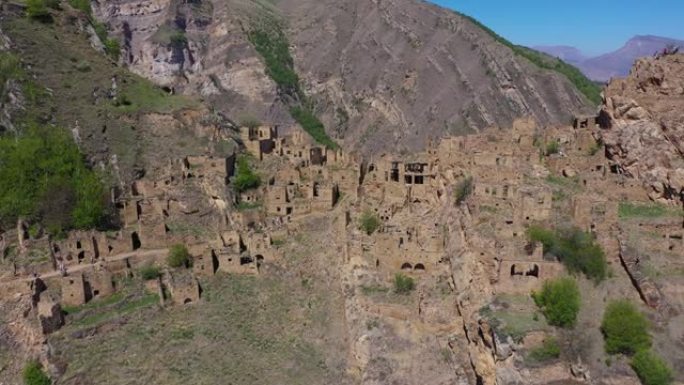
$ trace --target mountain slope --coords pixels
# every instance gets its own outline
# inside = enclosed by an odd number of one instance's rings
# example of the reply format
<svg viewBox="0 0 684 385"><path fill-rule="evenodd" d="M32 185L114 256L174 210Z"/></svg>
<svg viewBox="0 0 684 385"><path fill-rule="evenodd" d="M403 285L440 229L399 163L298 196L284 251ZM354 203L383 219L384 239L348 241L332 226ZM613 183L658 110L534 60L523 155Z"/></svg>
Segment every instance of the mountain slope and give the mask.
<svg viewBox="0 0 684 385"><path fill-rule="evenodd" d="M136 72L179 92L201 95L219 111L239 121L246 115L287 126L293 123L284 93L268 75L263 59L249 42L246 32L264 20L281 20L304 92L310 96L307 103L324 123L328 134L348 146L358 146L365 151L415 149L422 147L431 139L450 133L464 133L494 125L508 126L515 117L530 115L543 124L566 123L574 113L592 108L592 104L563 76L533 64L465 17L436 6L407 0L374 2L356 0L347 2L283 0L272 3L245 0L180 2L175 0L134 2L130 0L115 0L95 6L95 14L124 40L124 61Z"/></svg>
<svg viewBox="0 0 684 385"><path fill-rule="evenodd" d="M483 29L465 17L433 5L405 0L376 2L356 1L347 2L282 0L276 4L290 21L291 40L295 47L295 61L311 92L320 103L319 108L328 127L336 127L338 133L345 136L348 144L359 144L373 149L386 147L415 149L424 145L428 139L440 136L446 132L463 133L493 125L508 126L514 117L529 115L546 124L566 122L574 112L591 105L566 78L550 71L543 70L515 53Z"/></svg>

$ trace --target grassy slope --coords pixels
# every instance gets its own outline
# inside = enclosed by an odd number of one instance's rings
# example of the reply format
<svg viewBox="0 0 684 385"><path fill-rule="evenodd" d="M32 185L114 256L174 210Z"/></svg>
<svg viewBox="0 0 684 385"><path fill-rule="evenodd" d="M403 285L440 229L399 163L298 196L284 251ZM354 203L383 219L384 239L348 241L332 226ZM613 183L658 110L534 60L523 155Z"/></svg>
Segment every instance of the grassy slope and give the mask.
<svg viewBox="0 0 684 385"><path fill-rule="evenodd" d="M558 59L532 49L522 46L516 45L504 38L477 20L464 14L459 14L463 17L467 19L493 37L498 42L512 49L515 54L525 58L537 66L541 68L557 72L564 76L590 101L597 105L601 103L600 93L602 88L584 76L579 69Z"/></svg>
<svg viewBox="0 0 684 385"><path fill-rule="evenodd" d="M51 95L44 103L26 112L31 117L40 120L51 118L50 122L71 129L78 123L84 152L98 160L104 160L108 155L117 154L119 168L127 175L134 167L143 165L142 156L148 143L145 133L136 127L140 114L151 112L168 113L184 108L198 106L193 101L181 96L168 96L148 81L117 66L105 55L97 52L91 47L85 34L65 18L53 24L48 25L21 18L8 18L2 22L3 31L13 40L16 55L30 68L30 74L35 77L35 83L50 90ZM117 105L106 96L116 75L120 100L126 100L125 104ZM187 141L193 138L183 138Z"/></svg>
<svg viewBox="0 0 684 385"><path fill-rule="evenodd" d="M102 306L94 306L75 312L77 318L70 318L69 326L51 338L58 347L69 366L63 379L65 383L72 383L78 378L96 383L121 384L144 384L153 383L176 384L204 384L217 383L217 378L233 384L270 384L274 383L303 384L329 383L335 369L327 367L324 356L317 346L305 337L311 327L322 327L316 320L316 296L297 282L290 283L277 279L219 275L203 283L204 295L203 303L161 311L154 303L139 295L120 302L105 301ZM70 337L75 333L99 326L115 324L124 319L125 323L117 327L104 328L92 337L79 339Z"/></svg>

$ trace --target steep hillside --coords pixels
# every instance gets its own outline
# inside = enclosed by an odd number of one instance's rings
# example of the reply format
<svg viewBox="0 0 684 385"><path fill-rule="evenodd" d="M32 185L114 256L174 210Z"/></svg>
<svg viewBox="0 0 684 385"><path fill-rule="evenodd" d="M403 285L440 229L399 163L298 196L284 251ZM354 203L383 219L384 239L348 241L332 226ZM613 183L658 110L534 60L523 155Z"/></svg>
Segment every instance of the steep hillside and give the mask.
<svg viewBox="0 0 684 385"><path fill-rule="evenodd" d="M590 102L563 76L552 70L560 66L554 59L537 57L535 52L512 46L469 19L436 6L406 0L385 2L356 1L343 3L284 0L275 3L241 0L218 2L142 1L117 0L97 4L94 14L123 40L123 61L134 71L176 91L203 95L218 110L238 120L249 118L290 125L293 94L272 80L273 71L261 52L250 43L248 32L266 28L275 36L282 36L284 45L290 44L290 51L301 86L294 99L322 120L329 135L366 151L392 148L415 149L446 133L462 134L493 125L508 126L515 117L531 115L543 124L567 122L574 113L592 108ZM321 126L313 121L314 130ZM300 122L309 121L298 116Z"/></svg>

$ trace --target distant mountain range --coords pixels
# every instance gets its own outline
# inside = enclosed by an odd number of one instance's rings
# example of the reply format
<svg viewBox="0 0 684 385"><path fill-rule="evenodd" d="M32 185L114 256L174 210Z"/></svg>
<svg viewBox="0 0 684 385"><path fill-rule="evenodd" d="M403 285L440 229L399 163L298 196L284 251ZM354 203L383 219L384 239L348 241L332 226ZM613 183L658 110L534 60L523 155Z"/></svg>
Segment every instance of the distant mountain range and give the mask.
<svg viewBox="0 0 684 385"><path fill-rule="evenodd" d="M646 56L650 56L669 45L679 46L684 52L684 40L678 40L664 37L645 35L647 36L636 36L631 39L621 48L613 52L594 57L588 57L575 47L563 46L537 46L532 48L559 58L566 62L576 66L589 78L596 81L607 81L614 77L623 77L629 74L630 69L637 58Z"/></svg>

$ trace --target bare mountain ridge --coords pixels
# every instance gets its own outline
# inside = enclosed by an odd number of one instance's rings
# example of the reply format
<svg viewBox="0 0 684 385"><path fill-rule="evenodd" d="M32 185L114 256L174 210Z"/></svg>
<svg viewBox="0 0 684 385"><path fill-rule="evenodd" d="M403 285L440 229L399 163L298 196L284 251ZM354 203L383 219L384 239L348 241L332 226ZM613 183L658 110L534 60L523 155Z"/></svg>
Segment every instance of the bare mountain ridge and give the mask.
<svg viewBox="0 0 684 385"><path fill-rule="evenodd" d="M201 95L223 114L238 121L246 115L287 126L293 122L275 83L269 78L262 58L249 43L246 33L256 21L268 17L282 20L296 68L304 89L312 97L315 114L325 123L327 132L340 143L369 152L376 150L414 150L447 133L462 134L494 125L509 127L514 118L530 115L542 124L566 123L574 113L593 109L592 104L562 75L539 67L515 53L489 33L465 17L434 5L411 0L334 2L330 1L281 0L269 5L247 0L182 2L151 0L146 1L116 0L96 5L94 14L124 40L125 62L133 71L179 92ZM185 37L171 42L169 30Z"/></svg>
<svg viewBox="0 0 684 385"><path fill-rule="evenodd" d="M563 60L578 67L589 78L596 81L607 81L615 77L624 77L628 75L635 61L639 58L651 56L655 53L670 45L684 48L684 40L680 40L664 37L648 35L638 35L627 41L624 46L613 52L608 53L595 57L586 57L577 49L573 47L561 46L537 46L536 49Z"/></svg>

